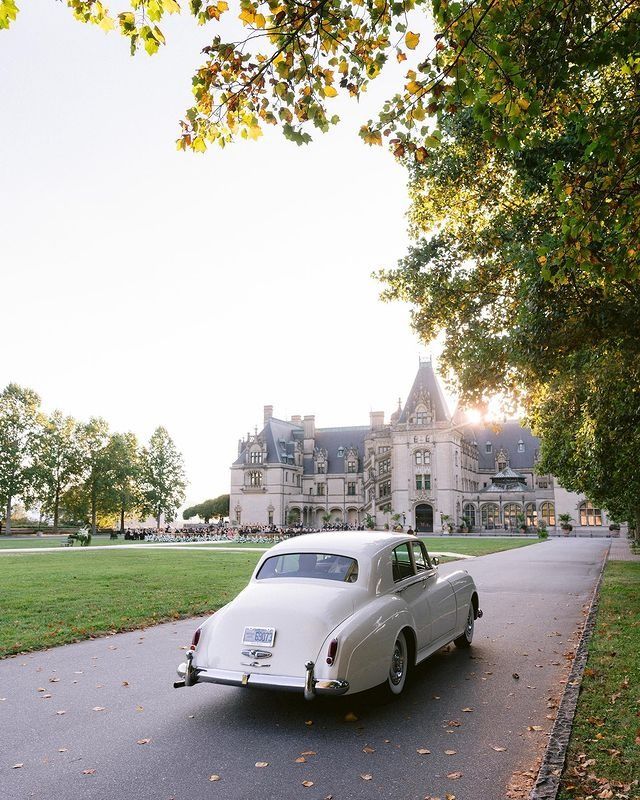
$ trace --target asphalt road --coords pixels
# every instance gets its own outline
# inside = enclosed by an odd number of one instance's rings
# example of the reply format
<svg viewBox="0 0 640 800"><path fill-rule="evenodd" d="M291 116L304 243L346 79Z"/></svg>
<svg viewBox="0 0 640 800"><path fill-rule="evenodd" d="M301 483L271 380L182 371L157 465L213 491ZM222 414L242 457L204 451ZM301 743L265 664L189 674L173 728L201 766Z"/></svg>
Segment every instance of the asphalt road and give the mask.
<svg viewBox="0 0 640 800"><path fill-rule="evenodd" d="M298 799L392 798L402 800L455 796L456 800L504 800L511 774L531 767L544 747L554 711L550 706L561 691L569 651L609 546L605 540L556 540L441 567L447 573L462 566L475 577L485 615L477 624L473 650L443 649L418 668L404 695L392 705L379 706L367 695L305 702L300 696L204 685L174 691L172 682L196 623L191 619L0 661L0 798L51 800L193 800Z"/></svg>

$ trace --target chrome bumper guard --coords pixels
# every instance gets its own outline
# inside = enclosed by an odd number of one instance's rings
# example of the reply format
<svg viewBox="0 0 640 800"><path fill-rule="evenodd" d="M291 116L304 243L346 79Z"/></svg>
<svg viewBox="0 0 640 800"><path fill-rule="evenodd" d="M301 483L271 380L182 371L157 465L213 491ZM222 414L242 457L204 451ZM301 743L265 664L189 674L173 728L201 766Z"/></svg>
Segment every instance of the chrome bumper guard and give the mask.
<svg viewBox="0 0 640 800"><path fill-rule="evenodd" d="M262 673L245 673L237 671L201 668L192 667L193 653L187 653L187 662L179 665L177 672L182 680L174 682L174 687L179 688L197 683L209 682L226 685L256 687L286 691L302 691L306 700L311 700L317 695L341 695L347 692L350 684L344 680L316 680L314 674L314 662L308 662L305 666L305 678L300 678L293 676L266 675Z"/></svg>

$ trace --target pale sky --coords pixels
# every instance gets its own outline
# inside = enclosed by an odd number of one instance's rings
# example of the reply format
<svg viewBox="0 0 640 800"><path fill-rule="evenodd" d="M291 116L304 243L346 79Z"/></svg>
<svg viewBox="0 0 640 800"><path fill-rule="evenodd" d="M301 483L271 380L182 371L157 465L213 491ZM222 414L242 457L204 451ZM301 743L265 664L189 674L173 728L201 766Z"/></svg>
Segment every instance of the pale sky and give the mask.
<svg viewBox="0 0 640 800"><path fill-rule="evenodd" d="M334 101L344 121L336 130L301 149L272 132L257 143L240 143L202 155L176 152L177 122L190 103L190 77L215 26L200 28L186 15L163 26L169 45L154 57L128 55L128 43L119 36L77 23L65 6L52 0L29 0L11 30L0 32L0 385L14 381L39 391L46 410L57 408L80 419L101 415L118 431L133 430L143 441L162 423L183 453L189 482L187 505L229 491L229 467L236 455L237 440L262 421L263 404L273 404L277 417L315 413L317 426L368 424L370 409L391 413L410 388L422 348L410 329L408 307L378 301L380 286L369 276L375 268L394 265L406 250L406 173L385 149L365 146L356 133L397 85L398 65L375 83L365 103Z"/></svg>

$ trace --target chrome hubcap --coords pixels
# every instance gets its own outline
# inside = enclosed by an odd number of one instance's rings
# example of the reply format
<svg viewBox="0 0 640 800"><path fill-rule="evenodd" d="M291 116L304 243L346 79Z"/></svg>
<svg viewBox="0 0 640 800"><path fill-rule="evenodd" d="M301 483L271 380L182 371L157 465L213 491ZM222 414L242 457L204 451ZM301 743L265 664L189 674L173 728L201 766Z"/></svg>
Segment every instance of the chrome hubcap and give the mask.
<svg viewBox="0 0 640 800"><path fill-rule="evenodd" d="M465 631L467 639L469 639L472 637L474 626L474 613L472 608L470 608L466 627L466 631Z"/></svg>
<svg viewBox="0 0 640 800"><path fill-rule="evenodd" d="M394 685L398 685L401 681L404 673L405 661L404 652L400 642L396 641L392 658L390 673L390 680Z"/></svg>

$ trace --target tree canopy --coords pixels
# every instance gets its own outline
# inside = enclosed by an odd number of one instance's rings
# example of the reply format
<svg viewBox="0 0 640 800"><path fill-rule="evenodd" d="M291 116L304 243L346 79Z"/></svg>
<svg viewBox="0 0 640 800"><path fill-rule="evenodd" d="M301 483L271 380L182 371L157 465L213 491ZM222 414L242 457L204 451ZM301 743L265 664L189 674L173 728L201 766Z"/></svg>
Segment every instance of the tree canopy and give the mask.
<svg viewBox="0 0 640 800"><path fill-rule="evenodd" d="M195 517L200 517L208 524L211 518L222 518L228 516L230 498L229 494L224 494L217 497L192 506L184 510L182 516L186 521Z"/></svg>

